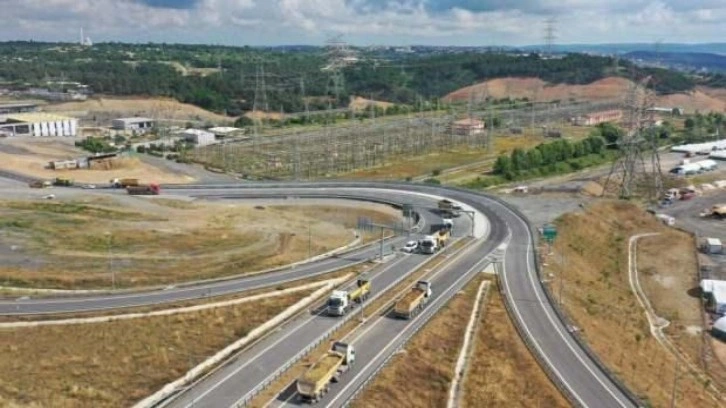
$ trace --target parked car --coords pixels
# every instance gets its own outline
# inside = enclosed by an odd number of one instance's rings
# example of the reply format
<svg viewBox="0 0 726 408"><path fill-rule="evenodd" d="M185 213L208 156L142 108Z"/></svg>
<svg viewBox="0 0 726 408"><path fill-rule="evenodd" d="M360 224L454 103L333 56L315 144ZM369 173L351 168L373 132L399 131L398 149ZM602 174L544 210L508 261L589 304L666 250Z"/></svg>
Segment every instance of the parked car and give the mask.
<svg viewBox="0 0 726 408"><path fill-rule="evenodd" d="M418 242L416 241L408 241L401 250L404 252L411 253L415 253L418 249Z"/></svg>

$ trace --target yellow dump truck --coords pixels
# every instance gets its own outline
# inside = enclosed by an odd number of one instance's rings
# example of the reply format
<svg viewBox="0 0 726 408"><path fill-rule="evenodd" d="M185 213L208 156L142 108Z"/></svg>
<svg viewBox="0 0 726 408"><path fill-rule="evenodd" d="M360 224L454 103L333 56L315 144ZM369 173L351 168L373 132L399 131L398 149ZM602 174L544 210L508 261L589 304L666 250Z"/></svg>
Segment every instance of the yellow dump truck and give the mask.
<svg viewBox="0 0 726 408"><path fill-rule="evenodd" d="M446 228L438 231L439 232L433 236L436 238L438 247L441 248L445 247L447 243L451 233L450 229Z"/></svg>
<svg viewBox="0 0 726 408"><path fill-rule="evenodd" d="M63 177L59 177L54 179L53 184L57 186L71 186L74 184L74 180L69 178Z"/></svg>
<svg viewBox="0 0 726 408"><path fill-rule="evenodd" d="M329 351L303 374L297 381L296 385L298 394L303 401L318 402L328 390L330 383L338 381L340 375L348 371L355 360L355 351L352 345L340 342L335 342Z"/></svg>
<svg viewBox="0 0 726 408"><path fill-rule="evenodd" d="M116 188L120 188L135 187L140 185L140 183L139 179L135 178L124 178L120 179L114 179L110 180L110 183L112 187Z"/></svg>
<svg viewBox="0 0 726 408"><path fill-rule="evenodd" d="M343 290L339 290L333 291L327 303L326 308L327 314L333 316L343 316L353 305L353 303L361 303L369 297L371 286L370 278L362 274L357 280L355 289L349 291Z"/></svg>
<svg viewBox="0 0 726 408"><path fill-rule="evenodd" d="M428 301L432 293L431 286L431 282L427 281L419 281L416 285L397 302L394 307L394 315L399 318L409 319L421 310Z"/></svg>
<svg viewBox="0 0 726 408"><path fill-rule="evenodd" d="M44 188L51 187L52 183L49 181L38 180L34 180L29 183L29 187L34 188Z"/></svg>

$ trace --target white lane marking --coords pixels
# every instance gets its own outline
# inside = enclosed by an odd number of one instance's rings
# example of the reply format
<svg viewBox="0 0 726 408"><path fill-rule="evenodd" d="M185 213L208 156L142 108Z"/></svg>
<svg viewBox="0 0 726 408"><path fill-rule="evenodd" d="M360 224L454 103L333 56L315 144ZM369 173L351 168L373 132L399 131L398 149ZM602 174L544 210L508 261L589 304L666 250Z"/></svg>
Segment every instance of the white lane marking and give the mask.
<svg viewBox="0 0 726 408"><path fill-rule="evenodd" d="M236 368L203 392L199 394L195 394L195 397L191 403L184 406L188 408L192 406L201 399L203 398L234 376L242 370L278 344L294 334L297 330L319 316L320 315L313 315L296 326L294 330L289 331L287 334L276 341L250 358L243 364ZM400 259L389 265L376 274L374 277L379 276L400 263L404 258L400 258ZM241 398L246 398L246 395Z"/></svg>
<svg viewBox="0 0 726 408"><path fill-rule="evenodd" d="M346 386L338 392L336 396L326 406L326 408L330 407L360 378L381 355L386 354L388 349L392 347L400 337L406 333L406 330L418 320L421 314L418 314L415 318L411 319L401 330L399 334L395 337L377 354L373 357L367 365L363 367L357 375L351 379ZM483 268L486 263L491 262L485 258L477 262L468 270L464 273L437 297L433 302L447 302L451 297L450 292L455 292L454 288L474 270ZM432 279L446 268L443 268L429 279ZM429 311L433 305L428 306Z"/></svg>
<svg viewBox="0 0 726 408"><path fill-rule="evenodd" d="M548 319L567 346L586 369L609 394L623 407L627 407L630 405L623 402L602 380L583 359L577 351L582 349L575 350L571 343L572 338L564 334L560 327L555 321L548 308L542 307ZM531 248L532 244L530 235L527 232L527 248L526 263L528 272L527 274L531 285L540 304L547 303L541 297L536 285L540 284L532 274L532 270L530 267L530 262L532 253ZM529 231L528 226L520 217L516 217L518 221L522 224L526 231ZM566 385L581 403L582 401L576 394L568 384ZM560 375L561 380L566 384L564 378ZM553 369L555 365L550 364ZM530 334L531 339L535 338ZM513 306L517 302L512 302Z"/></svg>

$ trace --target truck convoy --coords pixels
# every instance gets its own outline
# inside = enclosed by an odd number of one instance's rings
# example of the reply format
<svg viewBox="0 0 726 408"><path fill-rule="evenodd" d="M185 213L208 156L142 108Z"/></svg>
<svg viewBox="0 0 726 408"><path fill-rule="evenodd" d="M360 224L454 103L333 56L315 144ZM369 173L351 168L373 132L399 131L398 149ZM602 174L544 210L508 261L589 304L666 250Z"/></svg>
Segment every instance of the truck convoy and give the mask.
<svg viewBox="0 0 726 408"><path fill-rule="evenodd" d="M344 316L352 307L354 302L357 303L361 303L369 297L371 287L371 283L369 278L365 276L360 276L356 282L356 288L351 291L339 290L333 291L329 299L328 300L326 310L328 315L333 316Z"/></svg>
<svg viewBox="0 0 726 408"><path fill-rule="evenodd" d="M127 186L126 189L129 195L160 195L160 188L158 184L152 184L147 185Z"/></svg>
<svg viewBox="0 0 726 408"><path fill-rule="evenodd" d="M126 188L132 186L139 186L140 184L139 179L133 178L124 178L120 179L114 179L110 180L110 183L112 187L117 188Z"/></svg>
<svg viewBox="0 0 726 408"><path fill-rule="evenodd" d="M296 384L298 393L303 401L314 402L318 402L328 390L330 382L337 382L340 375L348 371L355 361L355 350L352 345L340 342L335 342L330 350L298 379Z"/></svg>
<svg viewBox="0 0 726 408"><path fill-rule="evenodd" d="M409 319L421 310L428 301L432 293L431 286L431 282L427 281L420 281L394 305L394 315L399 318Z"/></svg>

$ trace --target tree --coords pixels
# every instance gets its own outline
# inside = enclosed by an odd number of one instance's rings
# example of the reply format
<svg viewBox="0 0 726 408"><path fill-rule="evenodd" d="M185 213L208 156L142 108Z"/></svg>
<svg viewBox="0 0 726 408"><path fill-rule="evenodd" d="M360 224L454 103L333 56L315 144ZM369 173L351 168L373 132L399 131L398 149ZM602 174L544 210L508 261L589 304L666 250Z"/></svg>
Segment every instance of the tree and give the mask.
<svg viewBox="0 0 726 408"><path fill-rule="evenodd" d="M598 133L593 133L593 135L603 137L608 145L615 145L625 133L622 130L622 129L609 122L605 122L597 125L596 129Z"/></svg>
<svg viewBox="0 0 726 408"><path fill-rule="evenodd" d="M235 121L234 126L240 128L249 127L254 125L254 120L246 116L241 116Z"/></svg>
<svg viewBox="0 0 726 408"><path fill-rule="evenodd" d="M497 158L493 167L493 171L495 174L504 175L508 174L512 172L512 163L510 157L505 155L502 155Z"/></svg>
<svg viewBox="0 0 726 408"><path fill-rule="evenodd" d="M689 117L684 121L684 125L685 129L689 130L693 130L695 128L696 122L693 118Z"/></svg>

